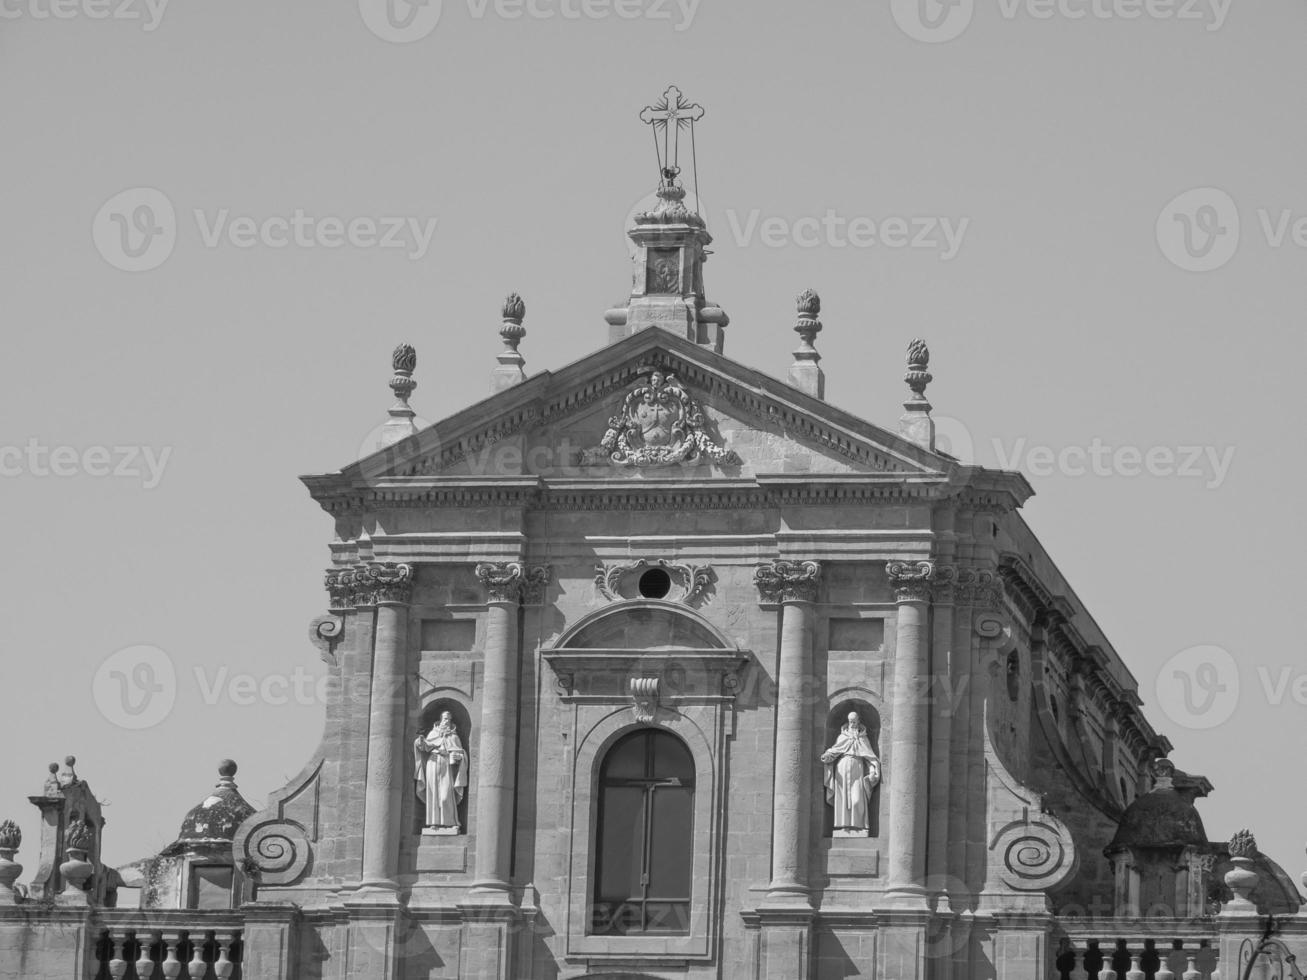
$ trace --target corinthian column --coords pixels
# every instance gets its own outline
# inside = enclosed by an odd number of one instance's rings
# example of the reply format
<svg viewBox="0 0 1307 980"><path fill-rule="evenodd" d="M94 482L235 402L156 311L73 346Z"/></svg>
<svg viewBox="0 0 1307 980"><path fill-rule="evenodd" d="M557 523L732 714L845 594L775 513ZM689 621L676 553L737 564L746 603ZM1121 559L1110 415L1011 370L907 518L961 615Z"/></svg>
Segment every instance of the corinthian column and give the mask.
<svg viewBox="0 0 1307 980"><path fill-rule="evenodd" d="M758 567L754 579L764 602L782 603L780 650L778 667L773 808L772 877L768 889L769 900L792 904L809 904L808 859L812 802L809 793L815 761L811 743L811 692L814 607L822 569L817 562L779 561Z"/></svg>
<svg viewBox="0 0 1307 980"><path fill-rule="evenodd" d="M929 787L928 780L928 668L927 617L935 566L929 561L908 562L891 561L886 568L897 606L889 787L890 851L888 861L887 900L908 907L926 907L926 892L924 888Z"/></svg>
<svg viewBox="0 0 1307 980"><path fill-rule="evenodd" d="M539 588L548 578L547 568L526 569L521 563L479 563L474 571L488 593L479 746L479 758L472 761L477 773L476 851L474 892L506 897L510 886L513 813L515 790L520 606L525 588Z"/></svg>
<svg viewBox="0 0 1307 980"><path fill-rule="evenodd" d="M412 592L412 568L407 564L367 563L352 570L349 584L355 605L375 605L377 610L373 655L364 821L362 888L396 891L401 827L402 792L410 777L404 734L406 703L406 679L405 660L408 607Z"/></svg>

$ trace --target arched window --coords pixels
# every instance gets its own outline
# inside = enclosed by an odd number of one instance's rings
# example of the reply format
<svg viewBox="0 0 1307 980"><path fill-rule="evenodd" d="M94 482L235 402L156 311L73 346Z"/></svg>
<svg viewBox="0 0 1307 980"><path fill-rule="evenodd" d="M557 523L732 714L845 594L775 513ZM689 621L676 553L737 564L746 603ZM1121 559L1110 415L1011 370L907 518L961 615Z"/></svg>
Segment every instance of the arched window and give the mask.
<svg viewBox="0 0 1307 980"><path fill-rule="evenodd" d="M623 737L606 753L600 772L594 900L590 932L599 935L621 935L645 933L688 934L692 860L693 804L695 773L694 762L688 749L677 737L656 729L643 729Z"/></svg>

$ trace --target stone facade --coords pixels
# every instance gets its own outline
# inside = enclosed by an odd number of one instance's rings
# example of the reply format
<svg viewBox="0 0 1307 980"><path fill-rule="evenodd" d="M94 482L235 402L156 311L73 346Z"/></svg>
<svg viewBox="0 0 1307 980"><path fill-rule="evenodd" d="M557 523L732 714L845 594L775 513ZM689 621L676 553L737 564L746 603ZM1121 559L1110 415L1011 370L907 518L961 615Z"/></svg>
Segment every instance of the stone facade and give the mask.
<svg viewBox="0 0 1307 980"><path fill-rule="evenodd" d="M908 413L895 434L826 404L815 348L820 300L810 291L799 298L801 346L789 385L736 363L722 353L726 317L702 292L707 231L670 174L657 210L637 218L632 302L608 314L610 345L563 369L525 377L518 349L525 303L511 295L492 398L420 432L411 431L414 349L397 349L393 439L373 456L304 482L334 524L323 614L310 629L332 679L325 734L315 757L258 812L245 811L225 763L218 794L191 814L144 911L113 908L118 877L92 854L73 892L57 870L73 848L66 810L99 819L86 785L56 778L36 804L51 815L38 872L26 888L0 890L0 978L171 977L322 980L642 978L785 980L1010 980L1119 975L1208 977L1230 970L1273 911L1287 936L1307 936L1293 884L1247 841L1211 844L1188 809L1211 785L1155 764L1171 748L1142 715L1136 682L1017 512L1032 491L1021 475L962 465L934 448L925 344L910 345ZM648 848L685 868L689 891L614 927L599 915L606 761L630 734L667 734L693 771L655 783L688 801L681 834ZM458 804L458 832L423 833L426 812L414 786L414 739L447 712L466 756L467 784ZM854 712L879 762L879 783L868 789L867 833L835 833L820 760ZM196 866L230 865L230 908L197 908ZM1155 810L1186 830L1150 838ZM1140 896L1174 906L1144 920ZM232 826L206 818L218 799Z"/></svg>

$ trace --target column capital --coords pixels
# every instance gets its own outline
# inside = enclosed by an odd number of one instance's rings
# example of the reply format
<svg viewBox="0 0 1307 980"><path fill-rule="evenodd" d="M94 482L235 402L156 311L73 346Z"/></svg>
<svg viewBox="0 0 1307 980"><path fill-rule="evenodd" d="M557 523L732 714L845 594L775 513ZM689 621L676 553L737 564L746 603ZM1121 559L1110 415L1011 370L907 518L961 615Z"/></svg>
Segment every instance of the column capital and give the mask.
<svg viewBox="0 0 1307 980"><path fill-rule="evenodd" d="M929 560L906 561L894 560L887 563L886 571L895 595L896 601L900 603L911 602L930 602L937 571L937 563Z"/></svg>
<svg viewBox="0 0 1307 980"><path fill-rule="evenodd" d="M822 572L821 564L815 561L796 561L778 560L757 566L754 577L754 581L764 602L816 602Z"/></svg>
<svg viewBox="0 0 1307 980"><path fill-rule="evenodd" d="M475 574L487 592L489 603L502 603L539 602L543 597L545 588L551 580L552 570L549 565L527 566L519 562L483 562L475 565Z"/></svg>
<svg viewBox="0 0 1307 980"><path fill-rule="evenodd" d="M347 568L332 568L326 572L325 585L329 595L329 610L338 612L362 606L385 604L407 604L411 602L414 575L412 565L392 562L363 562Z"/></svg>

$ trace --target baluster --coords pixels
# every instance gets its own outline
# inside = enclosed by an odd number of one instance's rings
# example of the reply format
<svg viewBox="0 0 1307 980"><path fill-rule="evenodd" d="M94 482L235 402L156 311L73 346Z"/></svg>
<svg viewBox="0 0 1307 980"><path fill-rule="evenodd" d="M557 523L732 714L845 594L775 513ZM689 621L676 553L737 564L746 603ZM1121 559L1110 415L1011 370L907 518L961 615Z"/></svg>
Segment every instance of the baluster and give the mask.
<svg viewBox="0 0 1307 980"><path fill-rule="evenodd" d="M1171 968L1169 963L1170 953L1164 946L1158 946L1157 951L1159 958L1159 965L1157 970L1154 975L1155 980L1175 980L1175 975Z"/></svg>
<svg viewBox="0 0 1307 980"><path fill-rule="evenodd" d="M1067 980L1089 980L1089 976L1085 961L1090 949L1086 943L1079 947L1073 944L1069 944L1068 951L1073 957L1072 965Z"/></svg>
<svg viewBox="0 0 1307 980"><path fill-rule="evenodd" d="M138 957L135 963L136 972L138 980L152 980L156 965L151 956L152 945L161 938L159 933L137 933L137 938L139 945Z"/></svg>
<svg viewBox="0 0 1307 980"><path fill-rule="evenodd" d="M1118 975L1114 968L1114 957L1117 949L1115 941L1109 940L1100 940L1098 945L1103 957L1103 962L1099 974L1099 980L1118 980Z"/></svg>
<svg viewBox="0 0 1307 980"><path fill-rule="evenodd" d="M162 941L166 944L166 956L162 963L162 972L165 980L177 980L183 966L177 955L177 951L180 941L180 933L171 933L164 936Z"/></svg>
<svg viewBox="0 0 1307 980"><path fill-rule="evenodd" d="M1140 968L1141 953L1130 952L1131 964L1130 970L1126 973L1125 980L1146 980L1146 973Z"/></svg>
<svg viewBox="0 0 1307 980"><path fill-rule="evenodd" d="M203 952L206 941L206 935L202 932L190 934L192 949L192 957L187 966L187 970L190 980L204 980L208 964L204 961Z"/></svg>
<svg viewBox="0 0 1307 980"><path fill-rule="evenodd" d="M1201 974L1196 967L1196 960L1197 958L1195 954L1186 952L1187 962L1187 968L1182 976L1182 980L1201 980Z"/></svg>
<svg viewBox="0 0 1307 980"><path fill-rule="evenodd" d="M217 940L219 944L219 951L218 956L214 963L214 972L217 980L229 980L232 975L235 965L229 958L229 950L238 937L238 933L232 933L221 939Z"/></svg>
<svg viewBox="0 0 1307 980"><path fill-rule="evenodd" d="M111 931L108 935L110 957L108 965L108 970L112 980L121 980L125 975L128 964L121 954L126 952L126 937L116 938Z"/></svg>

